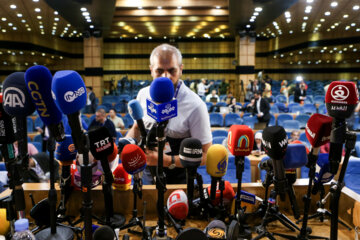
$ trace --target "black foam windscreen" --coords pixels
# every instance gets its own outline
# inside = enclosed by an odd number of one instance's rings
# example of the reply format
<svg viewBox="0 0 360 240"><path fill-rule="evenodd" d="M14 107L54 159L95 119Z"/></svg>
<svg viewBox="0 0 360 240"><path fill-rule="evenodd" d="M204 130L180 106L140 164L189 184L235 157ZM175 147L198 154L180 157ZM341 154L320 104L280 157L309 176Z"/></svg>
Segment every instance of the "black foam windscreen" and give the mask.
<svg viewBox="0 0 360 240"><path fill-rule="evenodd" d="M208 240L206 234L199 229L195 228L187 228L177 235L176 240Z"/></svg>
<svg viewBox="0 0 360 240"><path fill-rule="evenodd" d="M30 216L35 220L36 224L37 225L41 227L42 226L48 226L50 223L50 206L48 198L45 198L36 204L30 211Z"/></svg>
<svg viewBox="0 0 360 240"><path fill-rule="evenodd" d="M114 230L109 227L110 226L105 225L96 229L93 235L93 239L96 240L114 240L115 236Z"/></svg>
<svg viewBox="0 0 360 240"><path fill-rule="evenodd" d="M201 141L195 138L186 138L181 142L179 156L182 166L186 168L187 167L197 167L200 165L202 158L203 151L202 150L202 146Z"/></svg>
<svg viewBox="0 0 360 240"><path fill-rule="evenodd" d="M264 145L265 151L270 158L278 160L283 159L286 153L286 151L288 143L288 139L287 134L284 128L280 126L272 126L264 129L263 132L262 137L262 141Z"/></svg>
<svg viewBox="0 0 360 240"><path fill-rule="evenodd" d="M88 132L90 144L90 150L95 159L99 160L101 159L105 159L114 152L114 142L112 137L109 131L106 127L103 126L98 128L91 130Z"/></svg>

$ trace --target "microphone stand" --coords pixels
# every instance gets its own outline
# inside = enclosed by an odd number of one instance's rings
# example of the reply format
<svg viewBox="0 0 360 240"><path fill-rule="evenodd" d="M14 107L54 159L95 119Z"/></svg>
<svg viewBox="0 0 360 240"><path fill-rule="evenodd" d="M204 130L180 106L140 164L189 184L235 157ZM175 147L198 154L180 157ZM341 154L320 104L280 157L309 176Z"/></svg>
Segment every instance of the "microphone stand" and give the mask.
<svg viewBox="0 0 360 240"><path fill-rule="evenodd" d="M141 200L142 198L142 180L139 176L139 173L138 173L134 175L133 180L134 178L133 189L133 206L132 217L127 224L121 227L120 226L120 231L131 227L138 226L144 231L144 226L141 220L145 216L141 217L138 217L137 214L138 213L137 206L137 198L138 196ZM128 229L128 232L134 234L138 234L142 235L143 233L144 232L139 232L134 230Z"/></svg>
<svg viewBox="0 0 360 240"><path fill-rule="evenodd" d="M71 175L70 170L71 172L71 166L69 165L67 166L62 166L62 173L60 179L60 185L61 193L60 202L57 211L57 217L59 222L63 222L66 221L72 226L74 225L73 224L70 218L72 217L66 215L66 204L70 196L73 189L72 190L71 183Z"/></svg>
<svg viewBox="0 0 360 240"><path fill-rule="evenodd" d="M106 158L102 158L101 160L100 158L101 165L103 169L105 178L102 184L103 195L104 197L105 217L105 221L103 220L99 222L100 224L104 225L104 224L109 226L114 229L114 228L118 228L124 224L125 222L125 217L122 215L118 214L114 214L113 203L113 193L112 184L114 180L109 164Z"/></svg>
<svg viewBox="0 0 360 240"><path fill-rule="evenodd" d="M57 226L56 219L56 210L57 192L55 188L55 168L54 163L55 139L50 132L50 136L47 142L47 149L49 152L50 159L49 163L50 179L50 187L49 191L48 196L50 211L50 228L45 228L47 229L42 230L35 235L37 240L47 240L52 239L71 240L74 238L72 230L63 226Z"/></svg>
<svg viewBox="0 0 360 240"><path fill-rule="evenodd" d="M164 194L166 191L166 176L163 169L163 150L165 146L166 139L165 134L165 130L166 126L168 123L168 121L165 121L157 123L157 127L156 132L158 144L158 163L156 177L156 187L158 191L157 207L158 211L158 226L156 229L156 235L154 238L155 240L162 239L172 239L168 237L167 238L167 234L166 227L164 221Z"/></svg>
<svg viewBox="0 0 360 240"><path fill-rule="evenodd" d="M245 157L243 156L235 156L236 173L236 177L238 181L237 186L237 193L235 203L235 212L234 212L236 220L239 224L239 232L238 237L244 239L251 239L251 231L249 227L245 225L245 219L243 218L246 208L241 208L241 193L242 177L244 170Z"/></svg>
<svg viewBox="0 0 360 240"><path fill-rule="evenodd" d="M330 191L332 194L332 199L330 204L330 208L332 213L331 218L331 226L330 239L333 240L337 240L338 234L338 224L339 220L338 218L339 202L341 194L341 191L345 184L344 182L344 178L346 171L347 166L349 161L350 155L355 146L356 140L356 133L347 131L345 134L345 151L346 149L345 155L341 169L339 177L337 182L332 184Z"/></svg>

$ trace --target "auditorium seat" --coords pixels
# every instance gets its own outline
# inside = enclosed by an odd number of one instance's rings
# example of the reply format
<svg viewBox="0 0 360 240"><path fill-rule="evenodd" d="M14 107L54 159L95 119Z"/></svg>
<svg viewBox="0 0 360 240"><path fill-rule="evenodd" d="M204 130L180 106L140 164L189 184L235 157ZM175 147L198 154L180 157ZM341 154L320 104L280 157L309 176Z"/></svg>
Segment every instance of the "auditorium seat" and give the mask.
<svg viewBox="0 0 360 240"><path fill-rule="evenodd" d="M131 128L134 122L134 121L131 116L127 113L123 118L124 124L126 129L127 128Z"/></svg>
<svg viewBox="0 0 360 240"><path fill-rule="evenodd" d="M43 139L41 134L38 134L34 136L32 142L37 142L42 143Z"/></svg>
<svg viewBox="0 0 360 240"><path fill-rule="evenodd" d="M0 162L0 171L6 171L6 169L5 162Z"/></svg>
<svg viewBox="0 0 360 240"><path fill-rule="evenodd" d="M116 112L119 113L127 113L127 103L125 102L120 102L116 103L114 107Z"/></svg>
<svg viewBox="0 0 360 240"><path fill-rule="evenodd" d="M211 113L209 114L210 118L210 121L211 127L223 127L224 125L224 120L222 115L218 113Z"/></svg>
<svg viewBox="0 0 360 240"><path fill-rule="evenodd" d="M304 165L301 169L300 178L308 178L309 168L308 168L305 166ZM318 157L318 161L324 159L328 159L329 155L328 153L319 153Z"/></svg>
<svg viewBox="0 0 360 240"><path fill-rule="evenodd" d="M304 129L310 116L305 114L301 114L297 116L296 116L295 120L299 121L300 127L300 129Z"/></svg>
<svg viewBox="0 0 360 240"><path fill-rule="evenodd" d="M300 135L299 140L303 142L308 145L310 145L310 143L307 138L306 135L306 133L304 132L302 133L300 133Z"/></svg>
<svg viewBox="0 0 360 240"><path fill-rule="evenodd" d="M272 105L270 108L270 113L274 114L279 113L279 110L277 106L276 105Z"/></svg>
<svg viewBox="0 0 360 240"><path fill-rule="evenodd" d="M294 95L290 95L289 98L289 104L292 103L294 103Z"/></svg>
<svg viewBox="0 0 360 240"><path fill-rule="evenodd" d="M300 104L298 103L293 102L288 104L289 112L292 112L292 108L295 106L300 106Z"/></svg>
<svg viewBox="0 0 360 240"><path fill-rule="evenodd" d="M34 121L34 129L36 130L38 128L42 128L43 127L43 123L40 117L41 116L37 116Z"/></svg>
<svg viewBox="0 0 360 240"><path fill-rule="evenodd" d="M33 121L31 117L27 117L26 119L27 123L27 132L34 132L34 125Z"/></svg>
<svg viewBox="0 0 360 240"><path fill-rule="evenodd" d="M355 157L351 156L347 167L345 176L344 178L345 186L349 188L359 194L360 194L360 184L359 180L360 176L360 170L359 172L360 166L360 158Z"/></svg>
<svg viewBox="0 0 360 240"><path fill-rule="evenodd" d="M327 112L326 106L323 102L323 104L320 104L318 108L318 113L322 114L326 114Z"/></svg>
<svg viewBox="0 0 360 240"><path fill-rule="evenodd" d="M300 123L296 120L285 120L284 119L283 124L282 126L286 129L290 129L299 130L300 128Z"/></svg>
<svg viewBox="0 0 360 240"><path fill-rule="evenodd" d="M277 125L282 126L283 126L283 121L288 120L292 120L294 119L292 115L288 114L279 114L277 118Z"/></svg>
<svg viewBox="0 0 360 240"><path fill-rule="evenodd" d="M91 124L90 123L90 120L86 115L82 114L81 113L81 118L84 120L87 125Z"/></svg>
<svg viewBox="0 0 360 240"><path fill-rule="evenodd" d="M205 102L205 103L207 107L208 112L210 112L210 109L212 105L213 107L213 103L209 102Z"/></svg>
<svg viewBox="0 0 360 240"><path fill-rule="evenodd" d="M42 143L38 142L29 142L34 145L39 152L42 152Z"/></svg>
<svg viewBox="0 0 360 240"><path fill-rule="evenodd" d="M106 111L104 112L109 112L109 111L112 106L110 103L104 103L100 105L96 108L96 110L103 109Z"/></svg>
<svg viewBox="0 0 360 240"><path fill-rule="evenodd" d="M235 113L229 113L225 115L225 127L230 127L232 125L236 124L240 124L242 123L239 123L243 121L239 115Z"/></svg>
<svg viewBox="0 0 360 240"><path fill-rule="evenodd" d="M314 98L314 103L317 104L323 104L325 101L325 96L321 95L316 95Z"/></svg>
<svg viewBox="0 0 360 240"><path fill-rule="evenodd" d="M360 142L356 142L355 147L356 156L359 157L360 157Z"/></svg>
<svg viewBox="0 0 360 240"><path fill-rule="evenodd" d="M278 95L275 97L276 101L276 103L286 103L287 101L287 100L285 96L280 94L281 95Z"/></svg>
<svg viewBox="0 0 360 240"><path fill-rule="evenodd" d="M317 112L316 108L314 104L304 104L304 112L307 114L313 114Z"/></svg>
<svg viewBox="0 0 360 240"><path fill-rule="evenodd" d="M246 125L250 127L252 129L254 129L255 123L258 123L258 120L256 116L251 116L247 117L243 117L243 121L244 125Z"/></svg>
<svg viewBox="0 0 360 240"><path fill-rule="evenodd" d="M212 137L218 137L222 136L227 137L228 135L228 131L224 130L215 130L213 131L212 132Z"/></svg>
<svg viewBox="0 0 360 240"><path fill-rule="evenodd" d="M284 103L279 103L278 102L274 103L275 107L276 105L280 113L287 113L289 110Z"/></svg>
<svg viewBox="0 0 360 240"><path fill-rule="evenodd" d="M293 106L289 112L298 114L302 114L305 113L304 107L299 105L300 106Z"/></svg>
<svg viewBox="0 0 360 240"><path fill-rule="evenodd" d="M216 136L218 137L213 137L212 144L222 144L224 140L224 139L228 138L224 136Z"/></svg>
<svg viewBox="0 0 360 240"><path fill-rule="evenodd" d="M268 127L269 126L275 126L276 124L276 119L274 115L272 114L270 114L270 119Z"/></svg>

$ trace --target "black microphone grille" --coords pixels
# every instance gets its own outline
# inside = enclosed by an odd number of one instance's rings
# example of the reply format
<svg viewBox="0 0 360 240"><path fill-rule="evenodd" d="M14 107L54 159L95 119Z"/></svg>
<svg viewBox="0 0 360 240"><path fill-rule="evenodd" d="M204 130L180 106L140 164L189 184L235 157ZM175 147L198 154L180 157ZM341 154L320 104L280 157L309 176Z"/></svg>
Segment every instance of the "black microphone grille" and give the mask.
<svg viewBox="0 0 360 240"><path fill-rule="evenodd" d="M115 236L115 234L113 230L108 226L104 225L96 229L93 235L93 239L96 240L114 240Z"/></svg>
<svg viewBox="0 0 360 240"><path fill-rule="evenodd" d="M265 150L269 157L270 157L277 160L282 159L285 155L288 143L288 139L287 134L284 128L280 126L272 126L264 129L262 136L262 141L264 145Z"/></svg>

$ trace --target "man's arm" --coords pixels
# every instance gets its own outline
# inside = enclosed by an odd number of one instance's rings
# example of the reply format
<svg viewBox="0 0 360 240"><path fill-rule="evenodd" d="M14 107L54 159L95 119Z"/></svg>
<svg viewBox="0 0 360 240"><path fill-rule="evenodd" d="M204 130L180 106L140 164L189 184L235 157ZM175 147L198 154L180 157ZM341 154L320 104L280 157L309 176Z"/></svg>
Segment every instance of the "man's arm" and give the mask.
<svg viewBox="0 0 360 240"><path fill-rule="evenodd" d="M140 141L140 131L138 126L136 122L134 122L133 127L132 125L131 129L129 129L126 135L126 137L131 138L133 138L137 140L138 141Z"/></svg>

